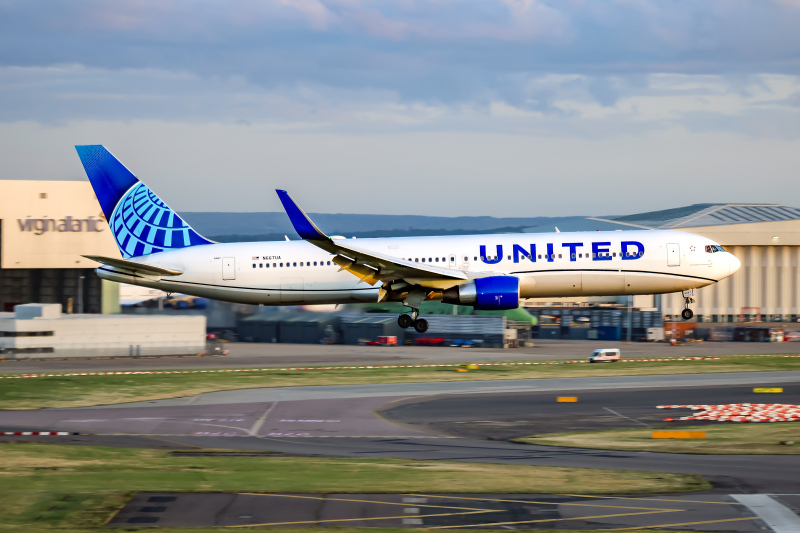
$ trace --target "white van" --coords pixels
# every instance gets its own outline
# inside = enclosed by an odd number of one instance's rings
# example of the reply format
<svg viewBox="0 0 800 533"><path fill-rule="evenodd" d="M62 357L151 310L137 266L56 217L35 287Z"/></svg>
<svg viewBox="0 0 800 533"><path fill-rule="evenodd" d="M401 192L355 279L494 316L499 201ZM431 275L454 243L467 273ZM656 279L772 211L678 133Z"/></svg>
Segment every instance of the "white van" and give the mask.
<svg viewBox="0 0 800 533"><path fill-rule="evenodd" d="M588 360L590 363L609 362L616 362L620 361L621 357L619 349L596 349L593 353Z"/></svg>

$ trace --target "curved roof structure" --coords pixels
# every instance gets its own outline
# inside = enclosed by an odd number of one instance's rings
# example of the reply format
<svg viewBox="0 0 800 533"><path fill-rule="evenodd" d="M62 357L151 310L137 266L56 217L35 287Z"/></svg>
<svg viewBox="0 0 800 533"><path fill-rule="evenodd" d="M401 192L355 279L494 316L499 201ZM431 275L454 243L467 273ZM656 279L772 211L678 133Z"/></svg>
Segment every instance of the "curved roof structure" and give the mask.
<svg viewBox="0 0 800 533"><path fill-rule="evenodd" d="M794 220L800 220L800 209L776 204L696 204L689 206L665 210L596 220L601 220L645 228L662 229L675 229L682 228L765 222L776 222Z"/></svg>

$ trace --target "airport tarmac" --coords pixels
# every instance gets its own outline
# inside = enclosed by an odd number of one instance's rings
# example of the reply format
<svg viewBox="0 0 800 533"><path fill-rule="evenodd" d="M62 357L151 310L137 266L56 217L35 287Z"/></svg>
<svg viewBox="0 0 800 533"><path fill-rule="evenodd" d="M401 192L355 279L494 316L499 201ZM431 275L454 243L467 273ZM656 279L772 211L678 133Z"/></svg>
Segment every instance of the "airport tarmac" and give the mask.
<svg viewBox="0 0 800 533"><path fill-rule="evenodd" d="M513 444L506 439L552 428L563 429L568 418L570 429L628 427L639 422L656 424L664 412L654 408L661 403L669 403L753 401L753 385L783 386L785 393L769 397L773 401L800 403L800 372L762 373L518 380L478 382L430 383L256 389L216 392L194 397L75 409L46 409L35 411L0 411L0 430L79 431L83 436L30 438L26 440L116 445L226 448L281 451L290 454L348 457L393 457L650 470L704 474L749 492L796 493L800 456L708 456L574 449ZM556 395L576 395L585 399L575 404L556 404Z"/></svg>
<svg viewBox="0 0 800 533"><path fill-rule="evenodd" d="M159 527L392 527L446 529L523 529L535 527L588 528L662 527L678 524L687 524L700 531L762 532L764 523L746 504L724 494L661 495L638 497L599 498L592 496L529 494L305 494L279 493L266 494L206 493L145 493L137 493L106 525L113 527L150 526Z"/></svg>
<svg viewBox="0 0 800 533"><path fill-rule="evenodd" d="M295 455L338 457L390 457L417 460L440 460L694 473L704 475L715 488L700 495L669 497L705 500L687 506L673 502L675 509L626 514L611 509L625 505L625 498L615 499L604 513L580 514L554 496L544 504L527 505L528 509L492 507L480 521L477 516L465 521L433 517L418 522L399 523L400 527L502 527L501 522L538 523L533 520L557 517L557 525L589 528L666 526L672 524L691 524L697 530L763 532L769 513L787 514L797 498L800 456L776 456L692 455L579 449L516 444L507 439L547 431L626 428L665 424L666 411L655 409L660 404L769 402L800 403L800 372L760 372L692 375L630 376L435 383L409 383L254 389L215 392L192 397L73 409L45 409L34 411L0 411L0 431L72 431L80 435L44 437L0 437L4 441L19 440L58 443L162 448L176 450L195 448L272 451ZM353 516L383 518L379 503L368 499L368 509L330 506L328 516L342 518L342 525L359 525ZM141 511L146 505L131 508L120 520L158 518L158 525L187 524L165 505L163 513ZM263 520L266 514L241 511L221 513L219 519L234 524L246 515L248 525ZM752 390L756 386L783 387L781 395L755 395ZM713 505L729 504L749 496L768 498L724 509ZM252 509L245 496L229 495L220 498L235 498L236 509ZM579 402L562 404L555 401L558 395L578 396ZM185 499L189 509L206 508L207 503ZM308 514L291 515L290 505L284 514L309 523ZM789 526L800 532L800 520L795 514ZM448 495L450 504L458 506L458 495ZM385 524L398 525L395 517Z"/></svg>
<svg viewBox="0 0 800 533"><path fill-rule="evenodd" d="M675 346L664 343L634 343L595 341L544 340L535 340L536 346L527 348L502 349L407 346L384 347L376 346L324 345L253 343L219 343L220 348L229 351L227 356L152 357L99 359L38 359L4 360L0 357L0 374L49 372L149 370L301 366L452 363L587 358L596 348L617 347L621 349L623 357L666 357L800 353L800 342L762 343L727 342L701 342Z"/></svg>

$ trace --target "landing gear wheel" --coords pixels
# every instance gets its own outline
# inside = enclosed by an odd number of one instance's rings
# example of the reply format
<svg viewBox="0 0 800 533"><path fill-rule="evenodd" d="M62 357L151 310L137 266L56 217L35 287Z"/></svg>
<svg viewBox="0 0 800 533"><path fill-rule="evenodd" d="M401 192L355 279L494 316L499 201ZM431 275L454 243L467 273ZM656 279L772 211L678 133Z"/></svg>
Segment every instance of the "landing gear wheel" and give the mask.
<svg viewBox="0 0 800 533"><path fill-rule="evenodd" d="M414 321L410 315L406 314L401 314L398 319L398 325L402 328L408 328L414 325Z"/></svg>
<svg viewBox="0 0 800 533"><path fill-rule="evenodd" d="M419 333L424 333L428 330L429 326L427 320L423 319L417 319L413 324L415 330Z"/></svg>
<svg viewBox="0 0 800 533"><path fill-rule="evenodd" d="M685 320L690 320L694 315L692 310L690 309L684 309L681 314L682 318Z"/></svg>

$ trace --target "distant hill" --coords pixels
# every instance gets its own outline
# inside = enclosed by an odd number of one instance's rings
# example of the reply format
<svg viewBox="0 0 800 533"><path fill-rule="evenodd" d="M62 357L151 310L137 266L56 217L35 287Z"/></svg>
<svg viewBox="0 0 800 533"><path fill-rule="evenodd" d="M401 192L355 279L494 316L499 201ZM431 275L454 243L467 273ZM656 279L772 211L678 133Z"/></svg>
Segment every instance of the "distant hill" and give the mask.
<svg viewBox="0 0 800 533"><path fill-rule="evenodd" d="M397 215L332 214L312 213L311 217L327 234L362 237L373 237L441 235L453 235L475 233L500 233L519 232L536 226L538 231L553 231L555 226L584 219L584 217L540 217L518 218L474 217L439 217L431 216ZM200 212L185 212L180 214L197 232L220 242L283 240L286 234L293 240L298 238L284 212L245 213Z"/></svg>

